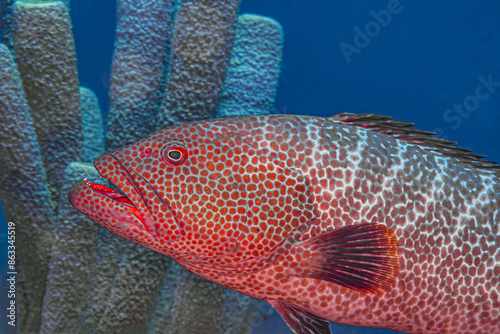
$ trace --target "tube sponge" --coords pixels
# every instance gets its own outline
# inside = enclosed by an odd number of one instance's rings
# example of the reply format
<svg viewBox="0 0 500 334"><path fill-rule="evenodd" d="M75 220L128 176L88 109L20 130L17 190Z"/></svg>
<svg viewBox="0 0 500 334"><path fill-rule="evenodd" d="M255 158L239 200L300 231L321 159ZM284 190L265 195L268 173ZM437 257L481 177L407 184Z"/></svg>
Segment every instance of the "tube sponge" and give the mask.
<svg viewBox="0 0 500 334"><path fill-rule="evenodd" d="M166 334L191 333L218 333L220 329L220 322L222 318L224 298L226 288L217 284L200 277L186 270L180 270L178 274L178 278L175 299L171 314L171 318L165 332Z"/></svg>
<svg viewBox="0 0 500 334"><path fill-rule="evenodd" d="M178 275L180 267L175 261L171 261L162 282L162 286L159 292L159 294L156 300L154 312L151 314L151 318L149 324L148 334L164 334L165 330L168 326L170 318L169 316L171 312L175 298Z"/></svg>
<svg viewBox="0 0 500 334"><path fill-rule="evenodd" d="M15 53L28 103L30 107L37 137L48 180L52 198L55 202L59 201L57 193L64 179L64 171L69 162L82 160L82 145L80 102L78 88L78 77L76 63L76 57L69 14L66 5L60 1L46 2L33 2L15 1L13 15L13 38Z"/></svg>
<svg viewBox="0 0 500 334"><path fill-rule="evenodd" d="M225 292L225 301L223 317L220 325L221 329L220 333L243 334L249 334L256 318L260 315L259 311L259 307L262 301L239 293L228 288Z"/></svg>
<svg viewBox="0 0 500 334"><path fill-rule="evenodd" d="M84 314L82 322L82 328L83 332L95 332L103 322L105 326L105 321L101 321L108 306L107 302L112 289L113 285L119 266L122 249L117 246L123 246L123 243L116 243L117 236L108 230L103 229L99 229L97 245L97 250L92 271L93 273L91 280L91 284L92 288L87 297L87 307ZM122 288L126 290L127 286Z"/></svg>
<svg viewBox="0 0 500 334"><path fill-rule="evenodd" d="M118 2L118 18L115 48L113 58L110 94L110 109L107 128L106 147L109 150L123 147L148 135L155 130L157 114L160 106L165 84L166 66L166 58L169 50L174 21L175 0L169 0L123 0ZM130 131L131 126L134 130Z"/></svg>
<svg viewBox="0 0 500 334"><path fill-rule="evenodd" d="M90 89L81 86L79 90L80 97L83 137L83 162L92 163L94 159L95 159L104 153L104 131L102 123L102 116L97 97Z"/></svg>
<svg viewBox="0 0 500 334"><path fill-rule="evenodd" d="M21 80L15 62L8 48L3 43L0 47L0 89L2 96L0 107L0 166L0 198L3 202L3 209L7 219L16 224L16 249L21 261L20 265L23 272L28 304L23 304L22 299L17 301L19 313L25 315L24 321L19 324L19 332L28 333L37 332L40 325L41 306L45 289L50 247L53 241L52 231L54 227L55 207L50 199L46 176L43 166L32 120L22 87Z"/></svg>
<svg viewBox="0 0 500 334"><path fill-rule="evenodd" d="M90 285L94 258L97 248L97 240L98 226L71 206L66 199L70 187L82 178L90 178L94 180L99 180L99 174L92 165L74 162L69 164L65 172L64 185L61 191L61 198L58 210L58 224L55 230L56 241L52 250L47 281L47 289L50 293L45 294L42 313L42 323L39 333L75 333L79 327L83 313L87 294L91 287Z"/></svg>
<svg viewBox="0 0 500 334"><path fill-rule="evenodd" d="M215 111L222 89L222 85L229 60L231 48L234 36L234 29L236 25L239 0L223 0L219 1L203 0L188 0L180 2L178 9L169 67L170 66L165 95L159 115L158 129L184 122L211 118L215 115Z"/></svg>
<svg viewBox="0 0 500 334"><path fill-rule="evenodd" d="M283 33L281 25L273 19L261 16L248 14L239 16L235 39L231 53L231 58L223 88L223 92L217 112L217 117L239 116L253 114L271 113L277 90L282 55Z"/></svg>
<svg viewBox="0 0 500 334"><path fill-rule="evenodd" d="M92 312L86 319L85 326L92 331L98 328L101 333L123 333L134 330L142 333L147 327L147 323L164 276L171 259L133 243L129 243L126 248L121 250L125 253L120 259L120 264L114 280L106 282L112 289L104 295L98 297L94 291L91 308ZM96 266L94 272L101 271L101 266ZM99 285L96 289L102 289Z"/></svg>

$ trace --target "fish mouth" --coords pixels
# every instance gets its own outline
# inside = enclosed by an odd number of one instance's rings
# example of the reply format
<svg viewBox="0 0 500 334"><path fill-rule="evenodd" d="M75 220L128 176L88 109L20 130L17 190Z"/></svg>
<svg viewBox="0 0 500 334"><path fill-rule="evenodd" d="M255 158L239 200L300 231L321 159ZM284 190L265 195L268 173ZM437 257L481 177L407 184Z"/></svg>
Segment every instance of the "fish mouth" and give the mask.
<svg viewBox="0 0 500 334"><path fill-rule="evenodd" d="M140 188L132 175L113 154L107 153L94 161L94 165L100 176L108 181L116 187L116 189L84 179L77 183L69 193L69 200L75 207L106 228L110 227L114 230L113 232L123 229L123 225L137 228L155 237L156 233L155 224L147 208L146 202ZM78 201L81 197L84 201ZM97 197L100 201L96 200ZM105 218L111 218L111 220Z"/></svg>
<svg viewBox="0 0 500 334"><path fill-rule="evenodd" d="M114 189L100 184L91 182L86 179L84 179L85 184L90 188L93 192L98 193L114 201L119 203L127 208L142 224L145 227L144 217L143 217L138 209L123 191ZM111 183L113 183L110 180L106 179ZM117 188L119 186L115 185Z"/></svg>

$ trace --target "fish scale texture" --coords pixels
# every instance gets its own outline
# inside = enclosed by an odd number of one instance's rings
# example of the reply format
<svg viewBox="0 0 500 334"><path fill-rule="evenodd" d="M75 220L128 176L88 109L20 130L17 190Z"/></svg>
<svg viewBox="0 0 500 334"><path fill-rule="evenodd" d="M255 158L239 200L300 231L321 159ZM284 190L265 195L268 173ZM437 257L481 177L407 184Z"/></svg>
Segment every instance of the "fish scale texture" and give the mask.
<svg viewBox="0 0 500 334"><path fill-rule="evenodd" d="M40 313L45 288L50 252L50 247L53 241L52 231L55 226L55 207L51 201L47 185L47 181L36 136L34 127L22 86L18 70L11 53L5 45L0 44L0 89L2 93L2 102L0 106L0 162L0 199L3 203L3 209L8 220L16 223L16 248L18 257L17 262L22 267L24 284L17 280L18 295L27 295L26 299L18 298L19 326L20 332L31 333L37 331L40 325Z"/></svg>
<svg viewBox="0 0 500 334"><path fill-rule="evenodd" d="M215 2L208 0L187 0L180 2L177 13L169 67L169 74L163 102L159 113L157 129L181 123L211 118L215 115L216 107L222 91L222 85L229 61L237 19L239 0L224 0Z"/></svg>
<svg viewBox="0 0 500 334"><path fill-rule="evenodd" d="M13 20L13 42L19 69L27 99L35 126L36 134L48 180L52 198L56 203L59 199L58 192L62 185L64 177L63 173L69 162L82 160L82 144L80 102L76 55L71 28L71 23L67 7L61 2L35 3L16 1L14 5Z"/></svg>
<svg viewBox="0 0 500 334"><path fill-rule="evenodd" d="M57 226L55 230L55 240L50 261L46 288L50 293L45 294L42 313L42 323L39 333L69 333L77 332L81 324L81 320L86 306L86 297L91 288L90 282L93 272L92 268L97 246L98 226L84 217L65 200L72 183L83 178L98 179L99 175L91 164L75 163L70 163L65 172L65 182L61 190L62 196L58 210Z"/></svg>
<svg viewBox="0 0 500 334"><path fill-rule="evenodd" d="M149 134L155 130L157 116L165 86L166 69L175 16L175 0L138 1L130 0L123 0L118 2L118 18L115 47L113 58L110 94L110 110L108 118L106 145L107 149L113 149L125 146ZM135 131L128 131L130 125L134 125Z"/></svg>
<svg viewBox="0 0 500 334"><path fill-rule="evenodd" d="M81 86L79 90L80 98L82 119L83 141L83 162L90 163L99 156L104 153L104 131L102 121L102 116L98 99L94 92L89 89Z"/></svg>
<svg viewBox="0 0 500 334"><path fill-rule="evenodd" d="M300 254L287 254L281 261L266 269L242 279L229 277L221 278L208 271L195 270L200 274L239 291L261 299L282 300L310 310L332 322L358 326L381 327L403 332L476 333L500 333L500 327L500 251L497 246L500 242L500 180L489 172L468 168L453 158L447 158L403 141L357 127L313 118L297 118L292 115L273 118L253 118L248 121L211 128L214 134L248 129L247 138L252 138L251 146L275 148L266 157L280 160L280 164L302 172L311 180L310 194L314 200L319 220L303 237L304 241L333 228L362 222L383 223L395 232L400 250L400 270L396 286L389 292L380 296L356 292L327 282L314 279L284 278L283 273L294 271L290 264L300 262Z"/></svg>
<svg viewBox="0 0 500 334"><path fill-rule="evenodd" d="M119 235L174 258L178 263L203 277L259 299L291 304L332 322L357 326L369 326L414 333L500 333L500 251L497 246L500 242L500 179L491 171L471 167L455 157L447 157L423 147L384 134L336 120L309 116L271 115L223 119L187 124L160 131L136 143L101 157L95 167L106 177L117 183L141 214L142 225L130 214L121 218L132 223L125 225L101 216L121 209L120 205L104 197L109 204L105 210L94 203L91 190L82 182L74 188L73 203L93 219ZM331 230L362 223L383 225L393 231L399 247L399 269L394 274L394 285L384 293L375 294L358 291L324 280L307 277L309 250L293 243L304 239L314 247L314 239ZM175 164L168 154L172 150L184 152L180 163ZM145 208L146 203L159 220L155 225ZM145 179L155 187L156 193L149 191ZM139 199L138 188L144 197Z"/></svg>
<svg viewBox="0 0 500 334"><path fill-rule="evenodd" d="M283 33L281 25L273 19L256 15L245 14L238 17L231 57L223 87L223 92L217 110L217 118L258 114L272 113L277 89L282 55L283 39Z"/></svg>

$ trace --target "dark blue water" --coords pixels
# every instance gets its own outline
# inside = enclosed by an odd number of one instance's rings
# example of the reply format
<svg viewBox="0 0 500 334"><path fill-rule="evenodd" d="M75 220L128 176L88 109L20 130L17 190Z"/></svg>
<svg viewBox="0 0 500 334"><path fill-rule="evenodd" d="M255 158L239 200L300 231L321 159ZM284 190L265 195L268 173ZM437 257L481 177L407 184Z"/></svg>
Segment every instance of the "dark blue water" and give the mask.
<svg viewBox="0 0 500 334"><path fill-rule="evenodd" d="M342 112L387 114L396 119L415 123L419 129L439 132L439 136L454 141L494 161L500 161L500 2L491 0L477 2L461 0L432 2L413 0L390 1L383 0L347 1L317 0L313 2L302 0L242 0L241 13L254 13L272 17L281 23L285 32L285 44L282 71L276 105L277 112L326 116ZM107 94L116 20L113 1L91 0L72 0L72 14L79 65L80 83L94 90L100 99L102 109L106 112L108 103ZM257 333L289 333L279 318L258 328ZM388 331L335 326L336 333L389 333ZM0 236L5 234L5 223L1 223Z"/></svg>

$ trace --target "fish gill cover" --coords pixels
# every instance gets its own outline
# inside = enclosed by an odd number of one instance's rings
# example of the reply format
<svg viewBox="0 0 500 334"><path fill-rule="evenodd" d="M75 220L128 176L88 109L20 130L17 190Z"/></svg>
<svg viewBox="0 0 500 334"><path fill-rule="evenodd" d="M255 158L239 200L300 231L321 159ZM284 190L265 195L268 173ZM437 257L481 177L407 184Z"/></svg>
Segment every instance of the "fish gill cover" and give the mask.
<svg viewBox="0 0 500 334"><path fill-rule="evenodd" d="M0 196L7 219L16 223L18 261L17 292L19 332L156 332L192 332L248 333L260 302L236 294L177 268L172 261L115 236L78 214L64 199L69 185L84 176L96 180L94 168L73 161L90 162L105 149L122 147L166 125L232 113L268 113L275 107L279 112L328 116L342 112L381 113L418 124L421 129L436 131L441 138L457 141L494 161L500 161L498 94L500 76L499 5L493 1L473 5L464 1L435 4L416 1L373 1L354 4L319 1L313 5L304 1L220 1L215 9L206 1L121 1L118 5L117 27L110 81L109 114L106 92L111 40L103 51L96 45L106 38L95 35L111 30L115 15L108 7L93 33L87 31L90 17L94 17L96 2L71 1L71 10L79 62L77 69L67 2L3 1L1 26L5 45L1 49L1 157ZM238 4L241 12L256 12L277 19L288 33L279 91L276 91L281 59L281 25L267 17L238 14ZM83 83L97 92L107 123L106 137L97 116L100 112L91 90L79 86ZM78 37L86 33L93 43L78 48ZM97 66L86 53L104 59ZM194 329L200 316L211 320ZM264 324L253 332L266 333ZM180 39L189 42L176 49ZM383 330L367 329L366 334ZM86 129L96 130L90 137ZM204 315L207 304L212 310ZM210 45L208 52L200 46Z"/></svg>

